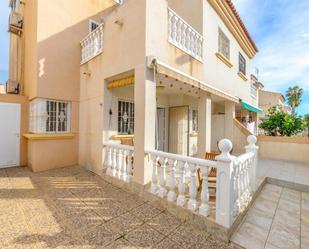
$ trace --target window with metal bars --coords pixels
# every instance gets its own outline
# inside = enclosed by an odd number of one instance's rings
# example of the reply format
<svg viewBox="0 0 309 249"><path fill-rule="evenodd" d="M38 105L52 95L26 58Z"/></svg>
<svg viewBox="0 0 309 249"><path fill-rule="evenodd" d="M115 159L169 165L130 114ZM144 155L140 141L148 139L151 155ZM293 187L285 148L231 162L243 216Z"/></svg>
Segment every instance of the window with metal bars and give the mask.
<svg viewBox="0 0 309 249"><path fill-rule="evenodd" d="M65 133L70 132L70 122L71 104L70 102L60 101L41 99L36 99L30 103L30 131L34 133Z"/></svg>
<svg viewBox="0 0 309 249"><path fill-rule="evenodd" d="M246 75L246 61L244 57L240 52L239 54L239 72L243 73L242 74Z"/></svg>
<svg viewBox="0 0 309 249"><path fill-rule="evenodd" d="M121 134L133 134L134 132L134 103L126 101L121 101L123 100L119 101L118 102L118 133Z"/></svg>
<svg viewBox="0 0 309 249"><path fill-rule="evenodd" d="M224 55L227 59L230 59L230 42L228 38L219 27L219 33L218 42L219 52Z"/></svg>

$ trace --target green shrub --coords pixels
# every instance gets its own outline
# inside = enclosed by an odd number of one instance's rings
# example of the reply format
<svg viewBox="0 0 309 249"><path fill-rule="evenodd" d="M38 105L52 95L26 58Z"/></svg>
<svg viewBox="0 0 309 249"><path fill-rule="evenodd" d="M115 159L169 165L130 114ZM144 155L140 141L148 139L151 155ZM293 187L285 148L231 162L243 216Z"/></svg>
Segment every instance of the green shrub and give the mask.
<svg viewBox="0 0 309 249"><path fill-rule="evenodd" d="M281 107L277 106L274 106L269 109L268 119L262 121L262 122L259 126L260 128L264 130L265 134L269 136L292 136L297 134L301 132L305 129L305 123L301 117L300 117L295 114L289 114L284 112Z"/></svg>

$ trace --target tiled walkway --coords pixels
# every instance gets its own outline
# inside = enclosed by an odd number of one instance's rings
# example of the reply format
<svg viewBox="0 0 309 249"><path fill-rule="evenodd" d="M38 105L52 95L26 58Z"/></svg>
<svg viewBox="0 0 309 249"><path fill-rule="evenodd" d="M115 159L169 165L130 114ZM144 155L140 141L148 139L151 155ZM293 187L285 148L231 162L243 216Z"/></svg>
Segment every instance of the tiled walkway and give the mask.
<svg viewBox="0 0 309 249"><path fill-rule="evenodd" d="M242 224L232 238L232 241L246 248L255 249L300 249L298 248L309 249L309 193L301 192L269 184L266 184L251 208Z"/></svg>
<svg viewBox="0 0 309 249"><path fill-rule="evenodd" d="M215 240L211 236L184 223L169 214L164 210L156 208L156 204L146 202L136 196L123 191L107 183L97 176L79 167L72 167L40 173L32 173L26 168L0 169L0 248L24 249L49 248L159 248L165 249L198 248L230 248L232 247Z"/></svg>

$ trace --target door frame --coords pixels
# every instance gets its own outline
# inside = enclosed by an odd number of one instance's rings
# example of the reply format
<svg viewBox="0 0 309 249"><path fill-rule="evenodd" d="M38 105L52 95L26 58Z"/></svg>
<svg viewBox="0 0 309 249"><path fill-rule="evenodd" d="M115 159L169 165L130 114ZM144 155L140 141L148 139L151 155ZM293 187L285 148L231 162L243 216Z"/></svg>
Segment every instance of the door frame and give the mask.
<svg viewBox="0 0 309 249"><path fill-rule="evenodd" d="M187 131L187 156L189 156L189 147L190 149L189 145L190 133L189 135L190 131L190 106L188 105L180 105L178 106L171 106L167 109L169 110L168 113L168 136L170 133L170 109L175 108L181 108L186 107L187 109L187 128L188 126ZM168 143L167 148L169 148L170 142L169 135L168 137Z"/></svg>

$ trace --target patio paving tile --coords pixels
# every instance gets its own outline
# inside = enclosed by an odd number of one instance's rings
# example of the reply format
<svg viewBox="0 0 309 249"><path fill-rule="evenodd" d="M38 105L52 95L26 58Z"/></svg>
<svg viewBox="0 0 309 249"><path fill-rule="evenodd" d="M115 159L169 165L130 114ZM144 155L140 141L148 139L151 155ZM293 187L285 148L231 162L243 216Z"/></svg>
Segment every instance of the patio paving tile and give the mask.
<svg viewBox="0 0 309 249"><path fill-rule="evenodd" d="M139 218L145 222L148 221L161 213L162 212L158 209L152 206L147 203L144 204L133 209L129 212Z"/></svg>
<svg viewBox="0 0 309 249"><path fill-rule="evenodd" d="M164 239L164 235L158 232L146 224L143 225L132 231L125 236L125 238L133 244L139 247L147 247L145 248L151 247L157 244L162 240Z"/></svg>
<svg viewBox="0 0 309 249"><path fill-rule="evenodd" d="M80 249L111 248L119 249L132 248L175 248L179 249L186 248L231 248L226 243L213 239L206 233L185 224L180 220L167 213L154 202L149 202L135 195L122 190L106 182L102 178L78 166L35 173L23 167L0 169L0 249L41 249L45 248Z"/></svg>

